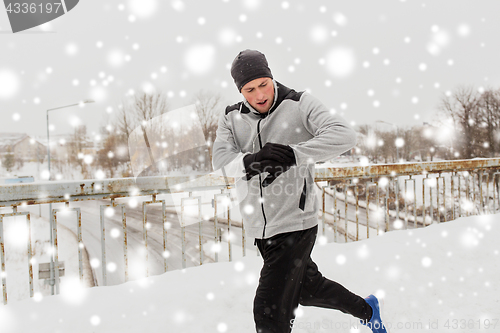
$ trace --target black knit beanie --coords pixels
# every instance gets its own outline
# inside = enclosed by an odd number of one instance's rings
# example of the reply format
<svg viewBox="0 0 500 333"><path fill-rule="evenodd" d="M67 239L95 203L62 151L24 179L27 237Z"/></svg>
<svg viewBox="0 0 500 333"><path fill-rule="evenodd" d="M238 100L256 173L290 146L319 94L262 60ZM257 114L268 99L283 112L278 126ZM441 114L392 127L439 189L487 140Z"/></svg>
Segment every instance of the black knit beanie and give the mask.
<svg viewBox="0 0 500 333"><path fill-rule="evenodd" d="M231 75L240 93L243 86L254 79L266 77L273 78L270 68L264 54L255 50L247 50L241 51L234 60L231 67Z"/></svg>

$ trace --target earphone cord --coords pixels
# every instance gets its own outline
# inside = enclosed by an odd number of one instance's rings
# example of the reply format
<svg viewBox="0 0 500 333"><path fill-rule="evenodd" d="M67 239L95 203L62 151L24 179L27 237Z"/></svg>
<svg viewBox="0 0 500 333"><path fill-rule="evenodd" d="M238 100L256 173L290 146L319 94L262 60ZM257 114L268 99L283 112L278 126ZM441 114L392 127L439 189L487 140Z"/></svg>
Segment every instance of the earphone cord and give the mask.
<svg viewBox="0 0 500 333"><path fill-rule="evenodd" d="M266 124L267 126L268 118L272 115L268 114L265 120L265 122L262 126L258 133L256 135L254 139L253 138L252 147L252 152L255 152L255 149L254 144L255 146L255 141L259 135L262 131L265 126Z"/></svg>
<svg viewBox="0 0 500 333"><path fill-rule="evenodd" d="M272 116L269 113L267 117L266 117L264 125L261 128L254 138L252 142L252 153L256 152L255 151L255 141L260 133L262 132L262 131L266 124L267 126L268 118ZM242 118L249 126L252 131L252 127L250 123L248 123L242 116L241 120ZM241 117L241 113L242 105L240 105L240 110L239 108L240 115Z"/></svg>

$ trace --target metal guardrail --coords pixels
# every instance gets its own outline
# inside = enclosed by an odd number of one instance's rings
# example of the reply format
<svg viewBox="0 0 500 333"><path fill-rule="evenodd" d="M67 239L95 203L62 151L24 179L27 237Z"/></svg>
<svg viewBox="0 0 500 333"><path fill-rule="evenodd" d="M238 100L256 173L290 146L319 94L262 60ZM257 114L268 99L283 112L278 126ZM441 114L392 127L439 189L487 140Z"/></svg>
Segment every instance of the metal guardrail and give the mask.
<svg viewBox="0 0 500 333"><path fill-rule="evenodd" d="M483 159L327 168L317 167L315 177L316 183L321 193L322 204L318 217L321 221L322 236L331 231L335 241L355 241L365 238L362 229L366 227L366 239L372 232L378 234L397 229L422 227L468 215L495 212L500 208L499 174L500 158ZM55 182L31 183L0 186L0 207L11 207L13 212L0 214L0 255L3 301L7 304L7 295L3 221L5 217L22 215L26 217L29 232L31 236L30 216L29 212L18 212L18 207L40 204L64 203L67 208L70 202L110 199L109 204L100 206L100 217L102 284L107 284L106 267L105 208L109 207L120 208L123 232L123 253L125 281L129 280L126 206L116 202L116 198L128 198L138 196L151 196L151 200L143 202L142 236L144 247L148 247L147 206L157 204L162 204L163 271L168 271L166 202L157 198L164 194L189 193L188 197L182 198L180 207L182 267L186 267L184 209L189 201L195 201L198 208L198 235L199 265L204 264L203 245L208 238L203 235L203 223L214 223L214 244L220 245L221 239L219 225L224 219L220 217L219 199L230 198L229 191L234 187L234 179L210 175L191 177L155 177ZM57 214L60 210L52 209L50 213L53 253L51 268L51 277L58 293L59 273L57 235ZM193 196L193 192L200 192L209 190L221 191L212 199L213 218L208 221L201 219L201 196ZM80 208L71 208L76 212L79 266L79 278L83 280L82 265L82 250L84 243L81 230L82 224ZM27 253L29 273L30 296L33 297L32 239L28 236ZM222 206L226 215L227 234L231 236L231 227L238 223L231 219L229 206ZM227 241L229 260L232 260L232 242L230 236ZM245 257L245 232L241 223L243 255ZM421 191L421 202L416 194ZM217 250L214 261L219 261ZM148 257L146 251L146 271ZM340 200L343 209L339 209Z"/></svg>

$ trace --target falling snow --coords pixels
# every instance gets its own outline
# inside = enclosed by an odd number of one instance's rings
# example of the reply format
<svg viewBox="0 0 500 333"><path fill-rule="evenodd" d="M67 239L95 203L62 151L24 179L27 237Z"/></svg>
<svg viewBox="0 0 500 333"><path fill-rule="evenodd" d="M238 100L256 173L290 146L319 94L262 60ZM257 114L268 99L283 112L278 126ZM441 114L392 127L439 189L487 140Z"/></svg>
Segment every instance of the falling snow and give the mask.
<svg viewBox="0 0 500 333"><path fill-rule="evenodd" d="M418 104L422 110L421 119L428 122L442 92L455 88L454 74L471 79L464 84L480 84L487 79L493 84L497 75L484 57L495 54L495 35L484 33L495 20L486 16L487 8L476 8L471 5L451 15L441 15L429 23L428 12L450 11L440 5L423 5L408 11L410 2L397 2L379 6L367 5L365 14L359 12L356 4L347 4L341 8L284 0L270 6L261 0L229 0L195 6L184 0L126 0L114 5L97 3L87 7L79 7L80 15L90 14L95 22L107 21L109 28L96 24L84 29L75 28L79 21L75 11L73 19L52 21L32 30L39 30L51 38L50 47L38 50L43 34L26 35L23 39L6 40L2 55L7 56L0 68L0 99L13 116L2 123L3 131L14 129L18 131L35 115L34 124L43 122L43 112L36 111L62 105L61 96L76 100L89 97L97 102L82 120L91 132L116 116L106 118L106 110L129 91L151 93L176 91L168 99L175 107L183 105L200 89L218 91L232 104L237 96L227 67L240 49L262 47L278 80L297 89L307 87L329 107L337 103L339 96L344 96L352 107L346 118L374 121L379 118L397 118L398 122L415 123L415 119L397 111L408 107L407 100L412 98L412 87L423 85ZM360 97L374 78L377 82L377 93L384 106L382 113L372 113ZM19 62L16 53L29 46L38 56L29 61ZM404 35L399 34L400 27L394 26L394 16L415 28ZM404 85L397 91L384 77L405 77ZM258 22L271 20L285 29L278 30ZM372 35L358 33L360 21ZM57 110L53 115L62 121L66 112ZM43 134L43 128L29 124L30 130ZM441 83L432 90L428 90L439 77ZM59 121L54 120L61 134L64 128ZM487 55L480 51L487 46L492 48ZM56 33L62 31L74 31L70 34ZM22 104L27 102L33 104L28 108ZM301 59L300 67L293 59ZM103 78L95 73L107 73Z"/></svg>

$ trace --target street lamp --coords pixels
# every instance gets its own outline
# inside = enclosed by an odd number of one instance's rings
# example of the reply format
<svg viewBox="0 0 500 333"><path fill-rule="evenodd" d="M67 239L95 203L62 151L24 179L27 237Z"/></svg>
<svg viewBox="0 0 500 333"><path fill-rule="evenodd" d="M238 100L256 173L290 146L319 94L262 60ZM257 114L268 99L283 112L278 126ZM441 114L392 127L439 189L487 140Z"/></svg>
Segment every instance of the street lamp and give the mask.
<svg viewBox="0 0 500 333"><path fill-rule="evenodd" d="M47 144L48 164L49 180L52 180L50 166L50 144L49 125L49 111L52 111L60 109L65 108L76 106L83 106L83 104L92 103L96 101L88 99L78 103L49 109L46 111L47 123Z"/></svg>
<svg viewBox="0 0 500 333"><path fill-rule="evenodd" d="M395 127L397 132L396 137L396 141L395 143L397 151L397 160L399 163L399 147L403 145L404 143L403 139L400 139L399 136L399 130L398 126L388 122L380 120L375 121L379 123L384 123Z"/></svg>
<svg viewBox="0 0 500 333"><path fill-rule="evenodd" d="M79 103L49 109L46 111L47 123L47 145L48 163L49 181L52 180L50 169L50 146L49 125L49 111L52 111L60 109L65 108L76 106L82 106L87 103L93 103L94 100L87 99ZM55 277L54 268L54 263L53 252L50 258L50 278L49 283L51 286L51 294L54 295L54 285L56 285L56 291L59 292L59 282L55 280L54 275ZM54 243L53 239L54 239L53 229L52 208L52 203L49 203L49 211L50 233L50 244L53 245Z"/></svg>

